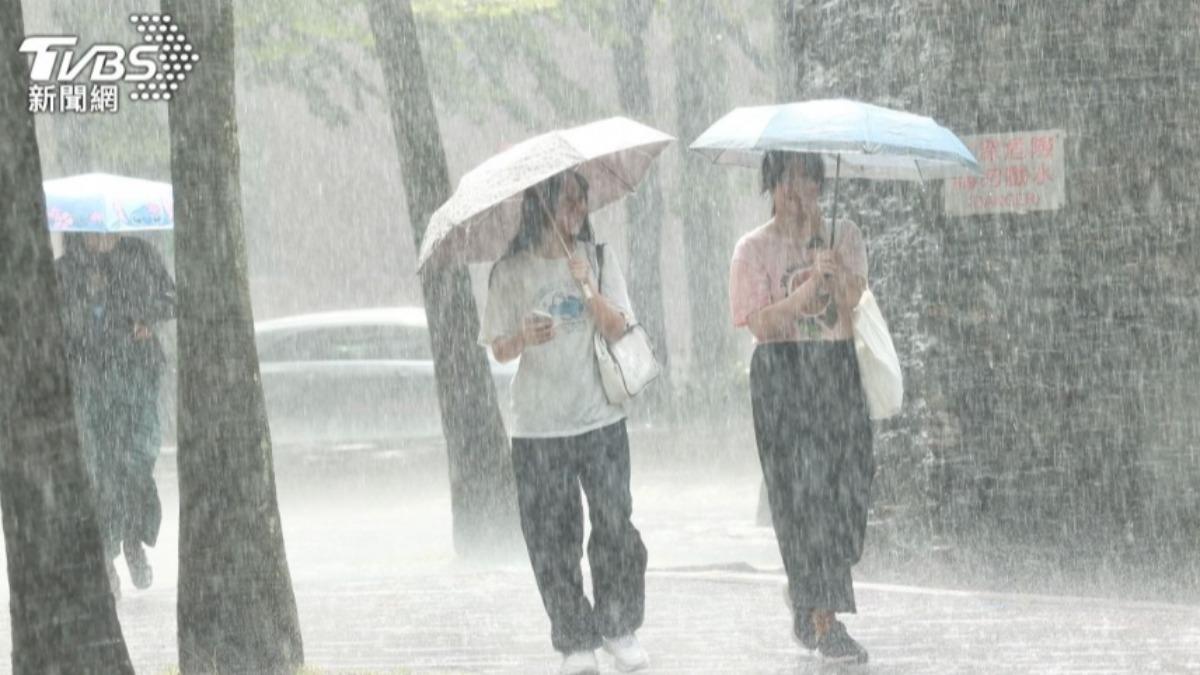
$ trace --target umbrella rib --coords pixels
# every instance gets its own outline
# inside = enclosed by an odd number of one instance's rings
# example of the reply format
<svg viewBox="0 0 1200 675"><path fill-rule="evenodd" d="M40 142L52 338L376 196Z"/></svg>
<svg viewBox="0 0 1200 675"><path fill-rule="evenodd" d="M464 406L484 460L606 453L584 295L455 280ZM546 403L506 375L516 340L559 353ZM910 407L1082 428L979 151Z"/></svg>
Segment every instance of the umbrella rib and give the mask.
<svg viewBox="0 0 1200 675"><path fill-rule="evenodd" d="M601 161L600 165L609 173L614 176L617 180L627 191L631 193L635 191L635 186L630 184L626 179L609 166L607 161Z"/></svg>

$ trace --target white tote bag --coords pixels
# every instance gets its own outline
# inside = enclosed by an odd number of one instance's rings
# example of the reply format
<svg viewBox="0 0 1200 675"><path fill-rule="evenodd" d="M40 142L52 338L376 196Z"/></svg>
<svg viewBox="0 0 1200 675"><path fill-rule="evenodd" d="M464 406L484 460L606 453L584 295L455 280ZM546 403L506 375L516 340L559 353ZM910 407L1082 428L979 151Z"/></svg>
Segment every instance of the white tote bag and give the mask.
<svg viewBox="0 0 1200 675"><path fill-rule="evenodd" d="M660 374L660 367L655 357L649 337L641 326L635 323L628 326L622 337L612 342L605 340L597 329L594 339L594 349L598 361L602 385L609 403L617 405L637 395Z"/></svg>
<svg viewBox="0 0 1200 675"><path fill-rule="evenodd" d="M868 405L871 418L877 420L891 418L900 412L903 400L903 379L899 361L889 330L872 292L867 288L854 311L854 339L861 381Z"/></svg>
<svg viewBox="0 0 1200 675"><path fill-rule="evenodd" d="M594 335L594 349L599 367L603 389L610 403L618 405L640 393L646 386L660 375L661 369L655 356L650 338L640 325L634 322L627 325L625 331L621 337L611 342L605 339L597 329ZM596 247L598 286L603 285L603 244Z"/></svg>

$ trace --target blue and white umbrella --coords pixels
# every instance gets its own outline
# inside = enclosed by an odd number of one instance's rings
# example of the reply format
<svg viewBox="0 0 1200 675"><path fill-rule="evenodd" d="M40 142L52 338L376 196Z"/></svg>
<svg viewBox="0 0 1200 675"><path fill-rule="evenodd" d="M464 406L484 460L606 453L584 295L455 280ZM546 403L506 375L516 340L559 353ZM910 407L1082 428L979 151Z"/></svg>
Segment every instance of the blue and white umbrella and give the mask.
<svg viewBox="0 0 1200 675"><path fill-rule="evenodd" d="M835 171L840 158L840 175L850 178L924 181L981 172L976 159L957 136L928 117L843 99L834 99L775 105L737 108L710 126L690 147L718 163L758 167L765 152L769 150L816 153L823 154L830 169Z"/></svg>
<svg viewBox="0 0 1200 675"><path fill-rule="evenodd" d="M821 154L835 176L832 227L836 229L838 198L837 186L842 176L876 180L900 180L921 181L982 173L977 160L957 136L928 117L845 99L832 99L735 109L710 126L690 147L718 163L758 168L765 153L772 150Z"/></svg>
<svg viewBox="0 0 1200 675"><path fill-rule="evenodd" d="M48 227L52 232L71 232L115 233L173 229L173 196L171 184L107 174L95 173L44 181Z"/></svg>

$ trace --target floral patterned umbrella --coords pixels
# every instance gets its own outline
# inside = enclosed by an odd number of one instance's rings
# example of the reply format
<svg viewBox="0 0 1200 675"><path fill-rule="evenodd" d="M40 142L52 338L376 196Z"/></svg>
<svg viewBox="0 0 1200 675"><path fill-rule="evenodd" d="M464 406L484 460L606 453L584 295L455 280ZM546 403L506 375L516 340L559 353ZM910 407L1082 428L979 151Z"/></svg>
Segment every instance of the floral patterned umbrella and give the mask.
<svg viewBox="0 0 1200 675"><path fill-rule="evenodd" d="M52 232L80 232L113 233L153 230L168 230L174 227L172 188L171 184L107 174L93 173L46 181L44 185L48 226Z"/></svg>

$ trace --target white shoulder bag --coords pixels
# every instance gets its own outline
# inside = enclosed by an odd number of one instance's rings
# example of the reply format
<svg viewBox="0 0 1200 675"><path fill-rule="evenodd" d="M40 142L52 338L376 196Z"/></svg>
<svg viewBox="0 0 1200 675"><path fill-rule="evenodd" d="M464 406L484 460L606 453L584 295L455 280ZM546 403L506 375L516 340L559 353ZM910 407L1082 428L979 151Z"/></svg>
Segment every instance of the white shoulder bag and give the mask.
<svg viewBox="0 0 1200 675"><path fill-rule="evenodd" d="M594 347L602 384L607 398L615 406L637 395L660 374L661 368L655 357L652 344L644 329L635 321L627 324L623 335L615 341L607 341L597 329L594 335ZM596 249L598 285L603 291L603 245L598 245Z"/></svg>
<svg viewBox="0 0 1200 675"><path fill-rule="evenodd" d="M901 411L903 399L903 378L898 357L888 328L872 292L868 288L863 294L853 316L854 340L861 382L867 401L871 419L879 420L893 417Z"/></svg>

